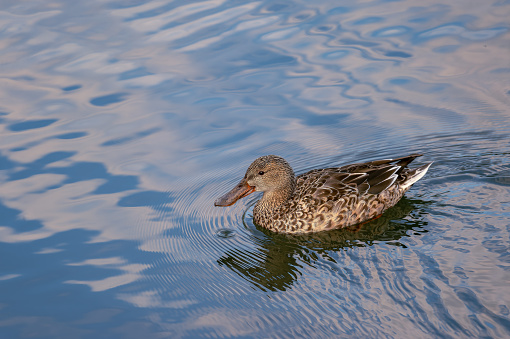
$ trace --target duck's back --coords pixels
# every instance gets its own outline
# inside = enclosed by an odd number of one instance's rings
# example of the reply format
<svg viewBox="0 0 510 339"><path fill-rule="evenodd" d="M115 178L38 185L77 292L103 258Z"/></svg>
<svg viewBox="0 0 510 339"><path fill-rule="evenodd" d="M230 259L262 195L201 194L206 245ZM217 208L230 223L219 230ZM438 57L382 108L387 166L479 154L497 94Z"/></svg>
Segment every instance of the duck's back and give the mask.
<svg viewBox="0 0 510 339"><path fill-rule="evenodd" d="M387 209L395 205L414 182L418 180L424 175L430 164L414 169L409 169L405 166L421 154L413 154L402 158L382 160L339 167L313 170L300 175L296 179L296 189L292 198L278 208L271 217L272 220L266 220L262 226L276 231L289 233L304 232L315 232L350 226L372 219L380 215Z"/></svg>

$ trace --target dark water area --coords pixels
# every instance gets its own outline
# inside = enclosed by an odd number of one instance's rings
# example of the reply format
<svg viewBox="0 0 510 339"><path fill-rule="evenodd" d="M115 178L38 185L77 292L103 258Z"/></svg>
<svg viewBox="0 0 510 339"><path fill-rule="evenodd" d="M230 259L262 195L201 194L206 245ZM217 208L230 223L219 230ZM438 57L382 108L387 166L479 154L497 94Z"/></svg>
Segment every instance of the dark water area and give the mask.
<svg viewBox="0 0 510 339"><path fill-rule="evenodd" d="M286 338L505 338L510 336L510 4L509 0L432 2L414 1L139 1L1 1L0 8L0 338ZM311 235L292 236L276 234L257 228L252 221L253 206L259 195L252 195L227 208L213 207L214 200L238 182L253 159L269 153L285 157L298 174L311 169L406 155L415 152L425 153L415 165L435 161L426 176L412 187L404 199L378 219L360 226Z"/></svg>

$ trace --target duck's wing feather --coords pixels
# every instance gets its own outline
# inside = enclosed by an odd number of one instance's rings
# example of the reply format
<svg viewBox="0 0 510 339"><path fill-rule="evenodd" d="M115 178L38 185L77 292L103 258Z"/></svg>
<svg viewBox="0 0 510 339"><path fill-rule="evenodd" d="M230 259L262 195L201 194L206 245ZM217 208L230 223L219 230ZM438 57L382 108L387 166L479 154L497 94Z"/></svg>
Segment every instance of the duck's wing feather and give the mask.
<svg viewBox="0 0 510 339"><path fill-rule="evenodd" d="M377 160L369 162L352 164L340 167L338 169L344 172L352 173L356 173L365 172L383 167L386 165L393 165L401 167L397 174L399 174L415 159L423 155L424 154L415 153L407 156L391 159L385 159Z"/></svg>
<svg viewBox="0 0 510 339"><path fill-rule="evenodd" d="M334 198L340 196L354 193L360 196L366 194L378 194L386 190L396 183L404 180L407 170L406 166L422 154L412 154L408 156L394 159L386 159L363 163L349 165L337 168L329 168L318 170L313 170L297 177L298 185L304 193L311 194L316 197L323 198Z"/></svg>

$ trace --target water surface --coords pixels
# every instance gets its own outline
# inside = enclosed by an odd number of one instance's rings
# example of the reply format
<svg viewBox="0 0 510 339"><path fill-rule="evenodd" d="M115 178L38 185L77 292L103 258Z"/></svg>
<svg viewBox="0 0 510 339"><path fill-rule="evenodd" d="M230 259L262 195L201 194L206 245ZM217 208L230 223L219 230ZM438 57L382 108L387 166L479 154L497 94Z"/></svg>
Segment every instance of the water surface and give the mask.
<svg viewBox="0 0 510 339"><path fill-rule="evenodd" d="M510 336L510 211L510 31L508 1L425 3L418 1L164 1L56 1L3 1L0 7L0 256L0 336L8 338L92 338L315 337L427 338L506 337ZM435 161L428 174L409 191L403 201L375 221L358 227L305 236L276 235L257 228L251 220L255 194L228 208L215 208L212 202L239 181L248 165L262 154L277 154L285 157L299 174L314 168L409 154L423 152L416 165Z"/></svg>

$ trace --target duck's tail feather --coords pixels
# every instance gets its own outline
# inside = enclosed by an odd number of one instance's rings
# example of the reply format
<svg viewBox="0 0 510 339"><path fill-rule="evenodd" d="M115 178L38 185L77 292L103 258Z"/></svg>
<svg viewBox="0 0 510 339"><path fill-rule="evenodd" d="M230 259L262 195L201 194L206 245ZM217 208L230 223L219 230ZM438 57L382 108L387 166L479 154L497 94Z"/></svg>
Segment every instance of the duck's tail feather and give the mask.
<svg viewBox="0 0 510 339"><path fill-rule="evenodd" d="M402 184L401 182L401 188L405 190L406 190L424 176L429 168L432 164L434 162L431 162L424 165L414 169L409 170L405 173L406 179Z"/></svg>

